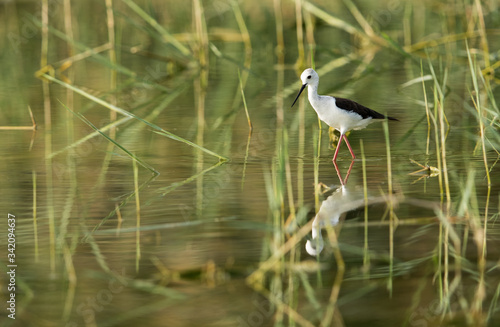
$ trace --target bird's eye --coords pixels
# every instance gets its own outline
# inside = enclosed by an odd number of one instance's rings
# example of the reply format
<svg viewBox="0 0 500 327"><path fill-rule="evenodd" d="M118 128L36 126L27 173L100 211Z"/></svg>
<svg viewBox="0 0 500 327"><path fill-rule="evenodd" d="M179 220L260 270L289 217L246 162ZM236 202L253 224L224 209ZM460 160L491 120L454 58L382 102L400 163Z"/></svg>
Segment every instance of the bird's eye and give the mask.
<svg viewBox="0 0 500 327"><path fill-rule="evenodd" d="M311 75L310 74L307 78L307 79L311 79Z"/></svg>

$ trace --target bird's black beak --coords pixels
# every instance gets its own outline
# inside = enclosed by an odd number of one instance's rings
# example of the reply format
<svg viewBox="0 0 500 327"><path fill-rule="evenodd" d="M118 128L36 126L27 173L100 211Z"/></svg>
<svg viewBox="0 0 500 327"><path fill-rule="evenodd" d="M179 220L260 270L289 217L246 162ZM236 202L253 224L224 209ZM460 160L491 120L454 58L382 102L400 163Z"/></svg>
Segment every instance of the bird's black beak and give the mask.
<svg viewBox="0 0 500 327"><path fill-rule="evenodd" d="M293 107L294 103L295 104L302 92L305 88L307 86L307 82L306 84L303 84L298 94L293 103L291 107Z"/></svg>

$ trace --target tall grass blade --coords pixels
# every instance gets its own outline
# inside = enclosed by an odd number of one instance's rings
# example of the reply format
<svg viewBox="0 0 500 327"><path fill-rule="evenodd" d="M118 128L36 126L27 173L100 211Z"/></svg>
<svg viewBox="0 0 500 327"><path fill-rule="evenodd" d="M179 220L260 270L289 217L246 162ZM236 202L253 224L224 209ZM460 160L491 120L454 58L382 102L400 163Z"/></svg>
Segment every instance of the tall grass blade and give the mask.
<svg viewBox="0 0 500 327"><path fill-rule="evenodd" d="M303 8L308 12L323 20L328 24L334 27L341 29L350 34L355 35L364 35L364 33L350 24L336 17L308 1L303 1Z"/></svg>
<svg viewBox="0 0 500 327"><path fill-rule="evenodd" d="M171 44L185 56L191 57L191 51L187 48L181 43L170 33L154 19L149 15L132 0L122 0L125 4L129 6L133 11L145 21L153 27L163 37L164 41Z"/></svg>
<svg viewBox="0 0 500 327"><path fill-rule="evenodd" d="M73 112L73 111L66 106L61 102L62 105L85 123L90 127L100 134L102 136L119 148L126 153L129 157L135 161L136 161L145 168L152 172L155 176L160 174L158 171L148 164L144 162L136 156L122 146L117 142L101 131L95 126L86 118L81 114Z"/></svg>
<svg viewBox="0 0 500 327"><path fill-rule="evenodd" d="M369 278L370 262L370 255L368 243L368 203L369 205L368 194L367 178L366 167L366 160L364 150L363 140L360 138L360 147L362 164L363 188L364 204L365 202L364 209L364 237L363 260L363 268L366 278Z"/></svg>
<svg viewBox="0 0 500 327"><path fill-rule="evenodd" d="M34 255L35 263L38 263L39 259L39 250L38 237L37 216L37 174L35 170L33 170L32 173L33 195L33 223L34 245Z"/></svg>
<svg viewBox="0 0 500 327"><path fill-rule="evenodd" d="M388 193L389 198L388 202L389 210L389 253L390 258L389 267L389 277L387 286L392 298L393 284L394 255L394 235L396 222L396 218L394 212L394 206L392 198L393 193L392 176L392 167L391 152L388 122L387 117L383 122L383 127L386 145L387 167Z"/></svg>
<svg viewBox="0 0 500 327"><path fill-rule="evenodd" d="M133 118L131 117L124 117L111 123L99 129L100 132L94 130L94 132L88 134L80 139L65 147L60 150L54 152L50 154L49 154L48 158L52 158L64 152L74 148L99 135L101 131L103 133L124 123L125 123Z"/></svg>
<svg viewBox="0 0 500 327"><path fill-rule="evenodd" d="M97 49L102 49L99 51L108 50L110 48L108 44L104 45L104 46L93 49L90 48L85 45L75 41L69 38L67 34L58 30L51 26L47 26L47 31L59 38L72 45L77 50L85 52L98 62L109 68L117 71L127 76L136 77L137 74L129 69L123 66L118 64L114 64L106 57L98 53ZM44 23L39 20L34 16L30 14L26 13L25 15L33 21L34 25L40 28L44 29L45 27ZM43 76L45 71L49 69L47 61L43 66L41 66L40 70L35 73L36 76ZM66 59L63 63L67 63ZM78 55L74 58L79 58Z"/></svg>
<svg viewBox="0 0 500 327"><path fill-rule="evenodd" d="M138 174L138 168L136 162L137 161L133 161L133 165L134 187L134 191L136 203L135 202L136 208L136 229L137 227L136 234L136 253L135 270L137 274L139 271L139 264L141 257L140 233L141 219L141 211L139 191Z"/></svg>
<svg viewBox="0 0 500 327"><path fill-rule="evenodd" d="M154 129L156 133L170 138L189 145L207 153L214 156L218 158L222 161L228 161L229 159L223 156L217 154L209 150L194 143L172 133L162 129L158 126L143 119L127 111L109 103L90 94L80 89L69 84L59 80L47 74L42 74L43 78L61 85L105 107L109 109L117 112L121 114L135 119L145 124Z"/></svg>

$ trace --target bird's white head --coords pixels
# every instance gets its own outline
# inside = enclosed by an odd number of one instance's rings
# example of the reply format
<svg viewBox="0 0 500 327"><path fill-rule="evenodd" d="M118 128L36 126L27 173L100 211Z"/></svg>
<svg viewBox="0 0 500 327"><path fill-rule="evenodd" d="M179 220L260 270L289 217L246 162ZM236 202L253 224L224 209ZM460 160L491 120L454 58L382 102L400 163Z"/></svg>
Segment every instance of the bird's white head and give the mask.
<svg viewBox="0 0 500 327"><path fill-rule="evenodd" d="M317 86L319 81L319 77L318 75L313 69L309 68L305 70L304 70L300 77L303 84L304 85L313 86Z"/></svg>
<svg viewBox="0 0 500 327"><path fill-rule="evenodd" d="M303 84L301 88L292 105L293 106L296 102L303 90L308 86L313 87L317 87L319 82L319 76L313 69L309 68L305 70L304 70L300 77Z"/></svg>

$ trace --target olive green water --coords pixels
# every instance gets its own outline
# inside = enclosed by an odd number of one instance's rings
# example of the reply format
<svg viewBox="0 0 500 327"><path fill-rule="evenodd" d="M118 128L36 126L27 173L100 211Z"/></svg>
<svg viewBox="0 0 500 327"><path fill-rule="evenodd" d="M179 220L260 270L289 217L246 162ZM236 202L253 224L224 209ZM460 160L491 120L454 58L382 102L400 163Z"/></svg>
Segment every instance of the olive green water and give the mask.
<svg viewBox="0 0 500 327"><path fill-rule="evenodd" d="M495 1L430 3L413 2L244 2L104 1L48 1L1 2L0 127L1 143L1 262L5 268L1 280L2 326L497 326L500 322L499 234L499 115L498 106L500 23ZM290 109L300 85L299 72L312 65L311 53L320 78L319 93L347 97L401 121L377 123L348 135L357 158L353 162L346 146L342 143L336 169L331 161L334 151L327 125L320 124L305 95ZM241 88L253 128L250 134ZM38 127L33 132L29 107ZM107 138L94 130L86 121L101 129ZM154 133L161 128L173 137ZM48 19L48 30L41 28L43 19ZM106 3L114 8L106 14Z"/></svg>

